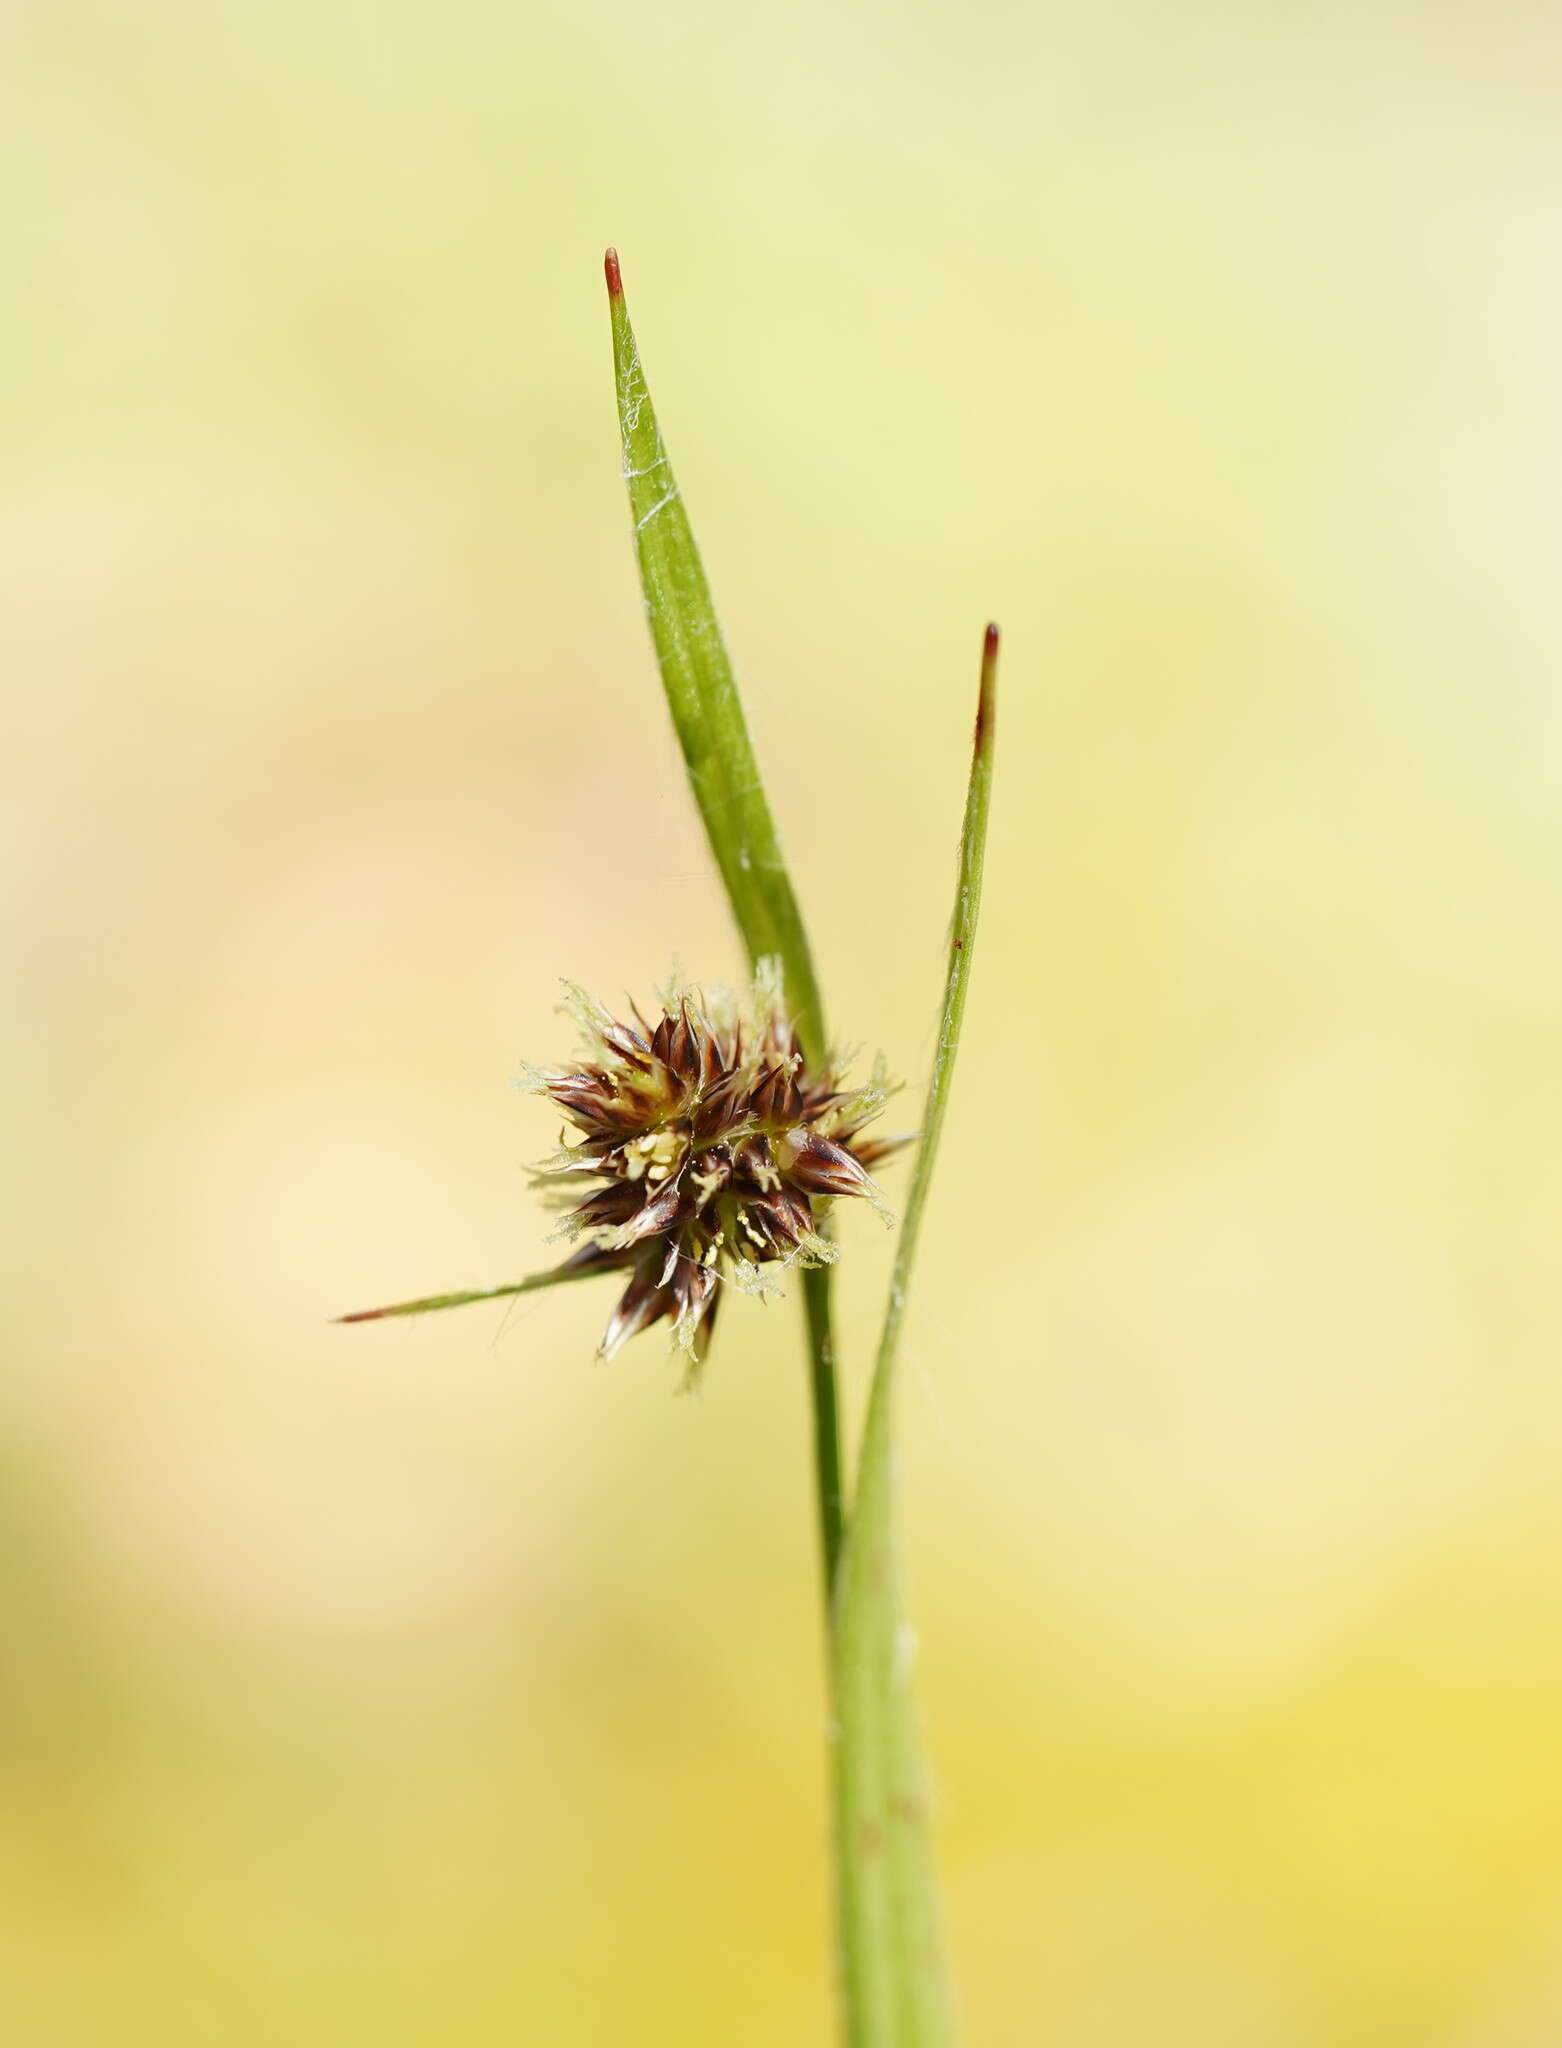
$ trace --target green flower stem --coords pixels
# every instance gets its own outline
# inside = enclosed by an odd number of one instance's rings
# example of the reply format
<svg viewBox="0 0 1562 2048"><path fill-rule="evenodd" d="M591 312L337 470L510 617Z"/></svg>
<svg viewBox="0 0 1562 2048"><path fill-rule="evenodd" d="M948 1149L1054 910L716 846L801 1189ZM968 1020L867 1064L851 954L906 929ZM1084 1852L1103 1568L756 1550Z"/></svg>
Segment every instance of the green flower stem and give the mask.
<svg viewBox="0 0 1562 2048"><path fill-rule="evenodd" d="M813 1448L821 1562L827 1618L837 1578L845 1528L831 1280L830 1267L805 1268L803 1278L809 1352L813 1421Z"/></svg>

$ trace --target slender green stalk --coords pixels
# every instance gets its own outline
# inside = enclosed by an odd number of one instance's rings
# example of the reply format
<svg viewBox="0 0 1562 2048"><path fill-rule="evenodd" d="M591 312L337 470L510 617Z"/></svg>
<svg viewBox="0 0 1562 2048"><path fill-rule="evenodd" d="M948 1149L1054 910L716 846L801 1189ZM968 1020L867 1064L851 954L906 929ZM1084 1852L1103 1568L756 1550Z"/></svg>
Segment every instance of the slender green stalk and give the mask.
<svg viewBox="0 0 1562 2048"><path fill-rule="evenodd" d="M598 1277L597 1268L572 1269L566 1266L533 1274L513 1283L486 1290L462 1291L431 1296L369 1310L355 1312L333 1319L341 1324L395 1317L418 1315L527 1293L565 1282Z"/></svg>
<svg viewBox="0 0 1562 2048"><path fill-rule="evenodd" d="M813 1446L821 1563L827 1618L836 1582L845 1531L845 1502L843 1497L831 1276L828 1266L804 1269L804 1302L808 1335L813 1423Z"/></svg>
<svg viewBox="0 0 1562 2048"><path fill-rule="evenodd" d="M972 766L961 836L958 882L941 1021L923 1117L921 1138L910 1178L905 1213L898 1240L871 1398L872 1406L887 1411L899 1334L943 1124L968 991L971 951L980 905L995 737L997 629L989 625L984 641L978 714L974 735Z"/></svg>
<svg viewBox="0 0 1562 2048"><path fill-rule="evenodd" d="M917 1155L893 1267L860 1455L851 1524L842 1558L835 1616L835 1667L838 1738L835 1755L838 1945L847 2041L851 2048L948 2048L956 2033L943 1958L929 1817L928 1782L913 1694L900 1588L894 1513L892 1437L897 1348L960 1036L980 897L992 771L997 633L989 626L984 645L979 703L942 1013Z"/></svg>
<svg viewBox="0 0 1562 2048"><path fill-rule="evenodd" d="M779 959L799 1039L810 1064L821 1067L827 1054L823 1006L808 939L780 846L701 561L654 412L627 308L617 254L610 249L606 258L622 451L643 592L662 681L706 835L752 967L767 956ZM836 1577L843 1521L836 1373L831 1330L831 1286L828 1268L805 1276L817 1501L826 1602Z"/></svg>

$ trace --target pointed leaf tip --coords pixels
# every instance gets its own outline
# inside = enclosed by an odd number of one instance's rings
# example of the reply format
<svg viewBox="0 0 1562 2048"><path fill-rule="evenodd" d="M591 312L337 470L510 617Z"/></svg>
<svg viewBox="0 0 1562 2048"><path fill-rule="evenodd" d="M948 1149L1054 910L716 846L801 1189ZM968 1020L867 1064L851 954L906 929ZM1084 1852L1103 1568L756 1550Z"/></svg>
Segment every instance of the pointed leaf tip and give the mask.
<svg viewBox="0 0 1562 2048"><path fill-rule="evenodd" d="M332 1319L334 1324L355 1324L375 1320L416 1315L524 1294L560 1283L588 1277L602 1269L590 1261L571 1259L561 1265L496 1288L480 1290L468 1290L421 1298L351 1313Z"/></svg>
<svg viewBox="0 0 1562 2048"><path fill-rule="evenodd" d="M615 248L609 246L604 255L604 271L610 298L617 299L623 297L623 288L619 258Z"/></svg>
<svg viewBox="0 0 1562 2048"><path fill-rule="evenodd" d="M612 296L610 306L622 458L644 599L662 682L712 854L753 965L770 956L782 960L788 1003L809 1061L823 1063L826 1043L818 985L794 890L782 857L741 702L687 515L653 408L624 298ZM622 292L616 260L610 251L608 285Z"/></svg>
<svg viewBox="0 0 1562 2048"><path fill-rule="evenodd" d="M997 623L989 623L985 629L978 706L973 745L974 754L981 755L991 745L995 707L996 669L1000 635Z"/></svg>

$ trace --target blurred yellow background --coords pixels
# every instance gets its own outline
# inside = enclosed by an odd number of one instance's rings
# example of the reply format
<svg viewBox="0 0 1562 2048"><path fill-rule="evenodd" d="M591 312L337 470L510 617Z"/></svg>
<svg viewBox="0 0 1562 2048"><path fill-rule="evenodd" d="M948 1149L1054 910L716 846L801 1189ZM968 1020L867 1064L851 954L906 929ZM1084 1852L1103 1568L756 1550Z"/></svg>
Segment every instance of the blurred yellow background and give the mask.
<svg viewBox="0 0 1562 2048"><path fill-rule="evenodd" d="M906 1353L904 1494L960 1996L978 2048L1545 2048L1562 2039L1562 1393L1555 1311L1562 1172L1559 748L1558 26L1543 8L1024 6L726 8L17 0L0 21L5 924L16 994L4 1012L9 1338L0 1407L0 2014L16 2048L495 2048L516 2043L785 2048L828 2038L820 1683L804 1386L793 1304L728 1311L702 1399L683 1401L658 1337L594 1363L605 1299L589 1288L387 1329L329 1328L339 1310L530 1270L547 1227L521 1175L555 1131L507 1078L570 1047L556 977L643 995L674 960L710 979L739 966L654 683L619 477L600 249L617 241L652 386L716 590L841 1035L880 1047L920 1091L929 1052L982 621L1005 624L1004 706L983 950ZM842 1292L854 1413L889 1252L873 1217L850 1216Z"/></svg>

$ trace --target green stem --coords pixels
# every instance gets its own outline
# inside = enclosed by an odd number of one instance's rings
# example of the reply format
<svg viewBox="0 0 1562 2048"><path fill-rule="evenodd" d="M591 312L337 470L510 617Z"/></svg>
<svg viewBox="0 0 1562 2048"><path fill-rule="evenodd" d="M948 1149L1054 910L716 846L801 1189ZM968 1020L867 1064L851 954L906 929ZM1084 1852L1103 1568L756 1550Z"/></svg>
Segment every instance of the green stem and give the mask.
<svg viewBox="0 0 1562 2048"><path fill-rule="evenodd" d="M830 1268L817 1266L804 1272L804 1303L808 1342L813 1421L814 1468L826 1618L828 1622L844 1535L844 1510Z"/></svg>

